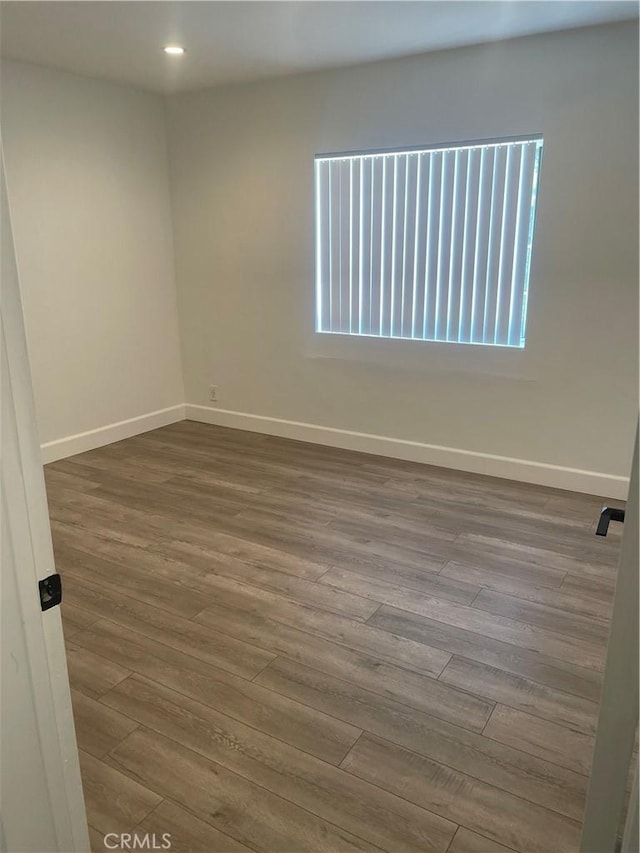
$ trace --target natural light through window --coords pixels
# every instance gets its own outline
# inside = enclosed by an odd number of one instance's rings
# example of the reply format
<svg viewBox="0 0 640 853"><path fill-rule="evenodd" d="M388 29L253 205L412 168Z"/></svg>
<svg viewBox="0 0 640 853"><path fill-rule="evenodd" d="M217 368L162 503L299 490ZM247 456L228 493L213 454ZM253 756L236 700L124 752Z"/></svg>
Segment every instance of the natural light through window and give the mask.
<svg viewBox="0 0 640 853"><path fill-rule="evenodd" d="M541 136L372 153L322 155L315 158L316 332L324 333L523 348L524 343L537 194L543 143Z"/></svg>

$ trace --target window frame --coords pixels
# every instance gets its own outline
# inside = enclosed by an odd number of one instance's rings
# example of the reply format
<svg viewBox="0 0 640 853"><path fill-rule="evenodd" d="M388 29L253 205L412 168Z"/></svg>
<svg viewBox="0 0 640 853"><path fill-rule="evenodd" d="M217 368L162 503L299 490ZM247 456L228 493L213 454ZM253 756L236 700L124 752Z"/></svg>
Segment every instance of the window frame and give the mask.
<svg viewBox="0 0 640 853"><path fill-rule="evenodd" d="M431 349L445 343L452 347L479 347L491 350L523 351L526 347L526 335L529 313L528 299L530 286L533 251L539 205L540 177L544 144L543 132L449 142L439 142L420 145L399 146L320 153L314 156L314 182L313 186L314 208L314 330L316 336L330 336L362 340L403 342L409 344L421 344ZM321 328L320 305L326 287L321 280L319 256L320 252L320 219L319 163L335 160L359 159L367 157L454 152L475 149L499 148L522 143L535 144L531 169L531 183L527 185L526 198L530 198L530 211L526 231L528 235L525 269L522 282L522 321L520 327L519 343L505 343L487 340L464 340L442 337L429 337L340 330ZM454 200L452 195L451 219L453 219ZM467 158L467 171L471 159ZM478 171L480 181L482 173Z"/></svg>

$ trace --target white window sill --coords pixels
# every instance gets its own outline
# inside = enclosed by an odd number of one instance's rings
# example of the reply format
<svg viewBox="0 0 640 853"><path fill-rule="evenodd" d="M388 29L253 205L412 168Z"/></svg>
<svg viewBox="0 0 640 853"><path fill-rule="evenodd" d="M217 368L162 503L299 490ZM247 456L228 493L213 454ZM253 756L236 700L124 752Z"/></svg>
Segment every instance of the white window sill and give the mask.
<svg viewBox="0 0 640 853"><path fill-rule="evenodd" d="M314 333L309 340L305 354L309 358L335 360L345 362L357 362L399 370L441 374L451 373L464 374L477 378L490 377L528 382L536 381L537 375L533 368L530 351L526 349L480 345L408 340L328 333Z"/></svg>

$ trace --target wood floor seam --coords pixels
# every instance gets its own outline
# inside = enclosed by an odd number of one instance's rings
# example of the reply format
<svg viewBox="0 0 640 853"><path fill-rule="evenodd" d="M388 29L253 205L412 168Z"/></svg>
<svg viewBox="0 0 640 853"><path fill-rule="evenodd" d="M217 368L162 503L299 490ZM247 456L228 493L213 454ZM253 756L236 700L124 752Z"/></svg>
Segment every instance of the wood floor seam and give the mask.
<svg viewBox="0 0 640 853"><path fill-rule="evenodd" d="M534 802L490 783L466 771L461 771L454 767L443 762L430 759L429 760L451 771L463 775L483 785L485 785L503 793L507 793L523 802L533 803ZM388 740L379 735L364 730L357 740L345 756L339 768L347 772L351 772L342 766L349 756L356 748L358 743L362 737L368 734L380 740ZM534 803L538 807L561 817L576 824L579 823L564 813L550 807ZM392 741L386 741L391 745L399 748L414 755L419 758L423 758L427 757L422 754L396 743ZM522 851L522 853L527 853L527 851ZM458 824L462 826L465 824Z"/></svg>
<svg viewBox="0 0 640 853"><path fill-rule="evenodd" d="M370 734L371 736L385 740L394 745L401 748L406 751L412 753L417 756L427 757L430 760L437 764L447 768L455 772L461 772L473 779L484 784L491 784L467 769L463 770L439 759L433 757L424 752L419 752L400 742L392 740L389 736L386 737L370 729L365 726L356 740L351 746L342 760L340 767L345 762L349 755L356 747L363 735ZM483 733L496 708L498 703L496 703L483 728ZM518 752L525 756L531 755L523 750L519 750L516 746L511 748ZM550 807L546 807L551 811L556 811L556 813L564 815L565 814ZM557 763L555 766L560 770L567 769ZM507 788L501 788L497 784L492 787L495 787L507 791ZM502 743L493 739L487 738L496 743L502 745ZM271 667L274 662L266 668L265 672ZM546 760L546 763L553 764L553 762ZM407 710L412 710L411 708L407 708Z"/></svg>
<svg viewBox="0 0 640 853"><path fill-rule="evenodd" d="M475 777L469 776L469 774L463 771L458 771L454 768L445 765L440 762L435 762L454 772L470 778L482 783L482 785L492 788L501 793L505 793L501 789L494 785L483 780L480 780ZM556 811L548 807L534 804L540 809L551 814L561 817L565 821L572 823L579 827L579 821L574 820L566 815ZM404 747L400 747L392 742L378 735L369 735L377 740L388 743L389 745L405 752L411 753L418 758L423 758L425 757ZM516 794L508 792L511 797L520 800L524 803L531 803L531 801L525 799ZM347 757L356 750L356 745L353 746ZM364 732L362 737L357 740L360 742L363 736L371 733ZM388 789L384 789L392 793L396 793ZM416 801L406 800L409 802L414 802ZM352 772L346 769L345 772ZM397 794L395 796L401 796ZM521 852L526 853L526 851Z"/></svg>
<svg viewBox="0 0 640 853"><path fill-rule="evenodd" d="M491 705L495 705L495 703L485 697L480 696L470 691L457 688L459 692L473 697L487 703ZM439 680L439 675L437 679L435 676L428 676L405 667L402 667L397 664L393 664L399 669L405 669L409 672L419 675L424 678L430 678L435 681ZM103 620L107 622L111 622L112 624L119 625L120 624L112 620L107 617L101 617L98 622ZM181 652L197 661L201 661L201 658L196 657L193 655L191 655L187 652ZM258 673L251 678L246 680L250 683L254 683L252 682L262 673ZM414 706L405 703L399 702L399 704L402 704L409 709L415 710ZM274 660L278 657L288 658L288 655L274 655ZM303 633L309 633L309 636L315 637L316 635L306 632L301 629L295 629L299 630ZM270 661L264 669L268 669L268 667L275 661ZM135 632L135 628L127 628L127 630L131 630ZM82 646L82 642L78 641L78 645ZM253 648L259 649L262 647L256 646ZM442 671L446 670L446 665L444 666ZM141 633L142 638L147 636ZM232 675L236 674L228 670ZM130 676L125 676L124 680ZM89 652L93 650L88 649ZM242 676L236 676L240 678ZM246 643L248 645L252 644ZM171 646L166 646L169 648ZM95 654L94 652L91 653Z"/></svg>
<svg viewBox="0 0 640 853"><path fill-rule="evenodd" d="M499 744L503 743L485 732L488 722L486 723L482 733L485 738ZM548 758L543 759L549 764L561 769L567 769L565 765L555 762ZM569 768L575 773L584 777L584 779L588 781L589 777L589 773L582 773L576 769ZM529 755L532 754L521 749L519 750L525 755ZM517 747L511 747L515 749L520 749Z"/></svg>
<svg viewBox="0 0 640 853"><path fill-rule="evenodd" d="M564 823L572 825L575 830L575 834L577 839L580 822L557 812L549 808L535 804L535 807L545 813L551 818L559 819ZM482 785L489 788L494 788L499 794L503 794L507 793L510 798L517 800L524 804L532 805L531 801L526 800L516 794L502 791L489 783L485 782L481 782ZM384 789L399 796L401 796L393 789L385 776L385 784L390 786ZM399 751L406 752L411 752L404 748L396 746L389 741L386 741L389 745ZM373 780L366 775L359 776L351 770L346 770L359 778L365 779L370 782ZM456 775L474 779L470 777L466 773L459 771L454 771ZM374 738L377 741L384 742L387 740L376 735ZM553 853L559 848L549 847L549 853ZM408 802L421 805L414 800L406 798ZM465 826L465 822L460 822L457 826ZM520 853L530 853L524 849ZM355 747L350 753L356 753ZM473 781L481 781L477 779ZM416 756L420 758L423 756ZM454 768L447 768L451 770Z"/></svg>
<svg viewBox="0 0 640 853"><path fill-rule="evenodd" d="M273 660L266 663L265 666L249 679L248 680L254 683L258 677L262 675L269 666L276 661L282 656L276 655Z"/></svg>
<svg viewBox="0 0 640 853"><path fill-rule="evenodd" d="M246 587L250 590L262 590L277 595L295 604L306 604L303 600L282 592L278 592L243 581L239 581L233 576L212 572L210 577L216 577L222 580L227 580ZM354 622L365 623L375 610L365 616L359 617L357 615L348 613L343 610L329 608L324 604L318 604L316 609L349 619ZM212 583L210 591L203 591L202 585L191 587L186 583L180 585L182 589L214 599L216 594L215 587ZM92 578L93 582L109 586L110 582L93 573ZM361 600L368 605L372 603L380 604L378 602L373 602L369 599L349 593L352 598ZM184 618L194 619L203 611L199 610L191 614L181 614ZM155 606L172 614L176 612L168 607L162 607L159 603L152 606ZM69 574L78 574L78 569L75 567L66 569ZM121 593L131 597L136 598L123 589ZM106 563L113 562L108 559L100 558ZM308 581L309 585L313 586L316 581ZM291 575L295 580L305 580ZM171 583L169 580L164 583ZM250 564L246 564L248 568Z"/></svg>
<svg viewBox="0 0 640 853"><path fill-rule="evenodd" d="M344 770L343 765L349 755L356 746L359 741L363 735L367 731L363 729L358 736L356 740L345 754L342 759L338 767L342 770Z"/></svg>
<svg viewBox="0 0 640 853"><path fill-rule="evenodd" d="M470 607L474 607L475 605L476 600L481 593L482 591L482 587L481 587L476 594L472 600L468 605Z"/></svg>
<svg viewBox="0 0 640 853"><path fill-rule="evenodd" d="M550 688L541 682L537 682L534 678L525 677L523 680L536 686L547 689L553 690L558 693L564 694L573 698L581 699L584 697L576 697L572 694L555 688ZM461 655L454 655L438 678L439 681L445 674L445 670L455 664L456 658L474 665L476 662ZM471 694L480 698L489 698L484 694L477 694L472 691L466 690L458 685L454 685L460 690ZM509 702L503 702L499 700L493 700L495 704L500 704L509 706ZM542 719L548 719L543 716L530 711L531 715L539 717ZM597 718L596 708L594 708L594 723ZM586 702L591 702L591 700L582 700Z"/></svg>
<svg viewBox="0 0 640 853"><path fill-rule="evenodd" d="M495 842L493 842L485 836L482 836L478 833L469 829L461 823L453 838L447 851L447 853L455 853L456 837L461 830L465 830L468 832L473 832L474 835L485 840L489 844L495 845ZM501 843L500 845L503 851L514 851L514 853L518 853L515 848L509 847ZM477 848L473 853L482 853Z"/></svg>
<svg viewBox="0 0 640 853"><path fill-rule="evenodd" d="M463 694L473 697L473 698L484 702L490 705L495 705L495 702L489 700L485 697L475 694L470 691L458 688L456 688L457 691ZM407 672L410 672L423 678L438 681L440 676L429 676L411 669L403 667L398 664L394 664L392 665L399 669L406 669ZM399 703L412 710L417 710L414 706L398 701ZM291 660L295 660L288 655L283 654L277 656L279 657L286 658ZM303 633L308 633L301 629L296 628ZM309 633L309 636L315 637L316 635ZM469 731L476 731L470 728ZM264 669L268 669L268 665L267 667ZM445 666L443 670L447 667Z"/></svg>
<svg viewBox="0 0 640 853"><path fill-rule="evenodd" d="M334 826L339 829L340 827L336 824L320 815L288 798L276 792L272 791L268 788L253 780L241 773L225 767L225 770L232 775L238 776L249 782L253 785L266 791L272 795L293 805L305 812L312 815L326 823ZM175 744L186 751L200 756L212 764L217 765L224 766L214 760L194 751L193 749L185 746L178 741L163 733L161 737ZM367 839L361 836L359 836L351 830L349 830L350 834L360 838L360 840L383 851L385 849L379 847ZM126 774L126 770L120 767L118 761L117 756L110 756L110 760L114 762L114 768L120 772ZM328 765L333 767L336 770L347 773L347 772L334 765ZM394 796L398 796L380 787L380 790L387 794L391 793ZM384 853L395 853L391 849ZM140 727L143 729L146 727L142 726ZM373 787L379 787L372 784ZM429 810L423 809L424 812ZM203 815L203 819L207 819ZM400 797L399 799L405 799ZM409 802L406 799L405 802ZM411 805L415 805L412 802ZM276 850L274 853L278 853Z"/></svg>
<svg viewBox="0 0 640 853"><path fill-rule="evenodd" d="M146 815L140 820L134 829L136 829L146 820L152 815L160 809L166 801L166 798L163 798L160 803L159 803Z"/></svg>
<svg viewBox="0 0 640 853"><path fill-rule="evenodd" d="M320 761L324 761L321 757L305 750L299 746L295 746L283 739L273 734L265 732L256 726L216 707L202 700L185 693L174 687L170 687L135 670L119 684L122 684L134 677L147 682L152 683L181 696L186 700L202 705L216 712L216 713L235 721L238 723L263 734L267 734L275 740L292 747L296 749L303 754L308 755ZM320 711L308 705L291 699L283 694L278 693L262 685L257 685L263 690L273 693L295 704L320 714L325 717L332 719L338 722L345 723L338 718ZM101 701L114 691L120 685L116 685L101 697ZM331 766L337 767L339 763L335 764L326 760L325 763ZM363 730L360 730L356 740L361 736ZM360 727L347 724L355 729L360 729ZM249 685L254 682L244 679ZM112 707L104 702L105 707ZM129 717L132 721L137 722L133 718ZM351 749L353 745L350 745L347 750ZM344 760L341 757L340 761Z"/></svg>
<svg viewBox="0 0 640 853"><path fill-rule="evenodd" d="M322 635L317 633L310 629L308 630L303 627L276 619L272 620L285 627L293 629L314 638L324 640L347 649L355 648L335 639L328 639ZM416 670L400 662L387 660L370 652L366 652L362 651L361 653L369 657L382 663L387 663L399 669L403 669L409 672L422 677L437 680L436 675L428 675L422 671ZM192 618L199 624L204 624L198 618L207 613L212 608L208 607L199 614ZM368 624L368 619L367 622L355 624ZM375 613L370 618L375 617ZM427 648L431 648L424 644ZM361 651L357 648L356 651Z"/></svg>
<svg viewBox="0 0 640 853"><path fill-rule="evenodd" d="M92 629L99 621L105 621L120 626L120 623L113 619L111 619L107 616L101 616L94 625L90 626ZM186 651L180 650L182 654L192 658L197 661L202 661L202 659ZM140 636L146 638L147 636L141 631L136 631L136 628L127 625L125 629L133 631L140 634ZM81 638L81 634L85 632L80 630L79 635L74 635L73 640L78 645L83 646L78 636ZM166 648L174 648L168 643L163 643L160 639L155 641L168 647ZM233 675L238 675L233 670L227 669L226 671ZM216 665L221 669L224 669L224 667L221 663ZM261 651L265 651L256 646L251 647L255 648ZM274 659L278 656L272 653ZM255 676L253 676L252 679L245 679L250 682ZM244 644L250 646L252 644L246 643ZM214 635L217 632L211 631ZM237 677L242 678L239 674ZM202 623L194 623L200 625ZM93 651L91 650L87 649L87 651ZM92 654L96 654L94 651ZM99 655L97 656L104 657Z"/></svg>
<svg viewBox="0 0 640 853"><path fill-rule="evenodd" d="M529 646L521 645L517 645L509 642L501 638L498 642L513 646L514 650L522 649L531 652L537 652L538 650ZM486 639L497 639L473 630L466 628L462 630L475 634L479 637ZM547 657L554 658L561 663L570 663L573 661L566 661L568 660L556 656L547 652ZM440 619L436 619L432 617L427 617L449 627L459 627ZM587 669L589 669L596 673L602 672L603 666L598 668L582 665ZM415 614L414 611L404 611L405 613L413 615L421 615L419 614ZM367 624L376 614L375 613L367 620ZM393 609L402 610L399 606ZM489 613L486 611L482 611L488 613L488 615L494 615ZM383 602L381 606L386 606ZM527 624L522 622L523 626Z"/></svg>
<svg viewBox="0 0 640 853"><path fill-rule="evenodd" d="M554 629L554 633L564 636L570 639L581 639L578 635L567 630L564 631L558 628ZM474 600L469 606L488 614L497 615L494 611L486 607L476 604ZM594 624L600 626L604 629L608 627L607 622L596 617L590 617L591 624ZM477 598L481 594L482 590L481 590L476 597Z"/></svg>
<svg viewBox="0 0 640 853"><path fill-rule="evenodd" d="M468 777L473 780L503 793L507 793L523 802L532 803L533 801L526 798L486 781L464 770L458 770L457 768L443 762L429 759L440 766L452 771ZM429 758L421 753L417 752L379 735L365 730L358 738L342 761L342 765L348 759L350 754L356 749L358 743L364 735L368 734L380 740L385 740L391 745L399 748L414 755L419 758ZM577 824L578 822L564 813L550 807L534 803L538 807L561 817L566 820L571 821ZM341 764L340 769L345 770ZM461 827L465 824L459 824ZM408 802L413 802L409 799ZM347 770L344 772L351 772ZM521 852L526 853L526 851Z"/></svg>
<svg viewBox="0 0 640 853"><path fill-rule="evenodd" d="M192 816L193 819L204 822L202 818L200 818L195 814L186 806L181 806L176 803L170 798L166 797L151 813L138 824L136 828L143 828L144 823L157 812L168 806L179 809ZM217 832L226 837L228 845L240 844L233 837L227 834L222 830L216 829ZM244 850L254 850L254 853L259 853L259 848L248 845L246 841L243 840ZM217 848L215 853L228 853L228 850L222 850ZM196 853L213 853L213 851L200 850ZM179 853L183 852L178 848L174 848ZM172 836L171 842L173 848L174 842ZM207 826L211 826L209 823Z"/></svg>

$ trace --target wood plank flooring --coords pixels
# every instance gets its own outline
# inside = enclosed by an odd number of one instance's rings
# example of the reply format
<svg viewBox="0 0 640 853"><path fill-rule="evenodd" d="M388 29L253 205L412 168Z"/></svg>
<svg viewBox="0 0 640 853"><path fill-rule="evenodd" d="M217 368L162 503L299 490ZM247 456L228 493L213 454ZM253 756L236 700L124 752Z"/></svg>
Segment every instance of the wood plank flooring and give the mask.
<svg viewBox="0 0 640 853"><path fill-rule="evenodd" d="M602 499L189 422L183 422L45 466L56 561L64 583L63 619L92 848L103 851L105 833L171 834L173 853L308 853L383 851L390 853L568 853L577 849L592 750L620 539L615 524L606 540L593 536Z"/></svg>

